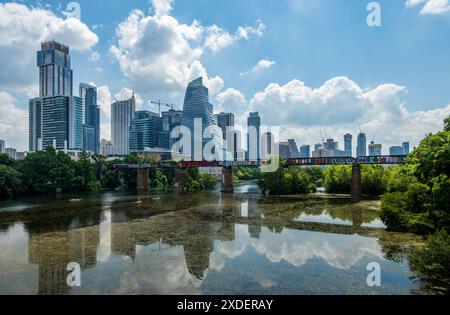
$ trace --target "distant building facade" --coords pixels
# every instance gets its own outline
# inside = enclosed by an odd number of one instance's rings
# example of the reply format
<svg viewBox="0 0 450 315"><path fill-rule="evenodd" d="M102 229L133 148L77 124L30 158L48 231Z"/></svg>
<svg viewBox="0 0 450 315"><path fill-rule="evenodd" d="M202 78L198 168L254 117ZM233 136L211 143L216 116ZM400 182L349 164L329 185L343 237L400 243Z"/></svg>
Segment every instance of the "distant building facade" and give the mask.
<svg viewBox="0 0 450 315"><path fill-rule="evenodd" d="M83 149L89 152L94 153L100 153L100 109L97 103L97 88L91 84L80 83L79 90L79 95L83 102L84 116L84 141Z"/></svg>
<svg viewBox="0 0 450 315"><path fill-rule="evenodd" d="M159 147L159 133L162 129L162 120L159 114L148 111L136 111L130 127L129 134L129 152L138 152L143 150L146 148L155 148Z"/></svg>
<svg viewBox="0 0 450 315"><path fill-rule="evenodd" d="M351 157L353 153L352 150L352 142L353 136L351 134L347 134L345 135L344 136L344 147L345 155L349 157Z"/></svg>
<svg viewBox="0 0 450 315"><path fill-rule="evenodd" d="M392 146L391 148L390 146L389 153L391 155L403 155L403 147L401 146Z"/></svg>
<svg viewBox="0 0 450 315"><path fill-rule="evenodd" d="M221 140L221 131L217 124L216 116L213 113L213 106L209 101L209 92L207 87L203 85L203 81L201 77L199 77L188 84L186 91L183 107L182 120L182 125L188 128L191 134L191 150L190 154L192 160L204 160L205 158L203 152L206 145L212 141L212 149L210 153L221 155L223 154L223 144ZM201 133L195 133L194 127L195 121L201 121ZM207 127L211 134L204 137L205 131ZM183 148L184 154L187 155L188 151Z"/></svg>
<svg viewBox="0 0 450 315"><path fill-rule="evenodd" d="M261 118L258 112L250 112L247 121L247 159L252 160L260 160L260 148L261 134L260 136L261 128ZM255 134L252 134L252 130L253 130Z"/></svg>
<svg viewBox="0 0 450 315"><path fill-rule="evenodd" d="M369 156L381 156L382 154L382 145L380 144L376 144L372 141L369 145L368 147L369 151Z"/></svg>
<svg viewBox="0 0 450 315"><path fill-rule="evenodd" d="M129 152L129 132L131 124L134 118L135 112L136 103L134 93L131 98L127 100L114 102L111 106L111 127L112 143L114 147L114 154L120 156L126 156Z"/></svg>
<svg viewBox="0 0 450 315"><path fill-rule="evenodd" d="M311 149L310 145L302 145L300 148L300 157L303 158L310 158L311 156L311 152L310 147Z"/></svg>
<svg viewBox="0 0 450 315"><path fill-rule="evenodd" d="M357 157L363 156L367 156L367 144L366 135L363 133L359 133L357 139Z"/></svg>
<svg viewBox="0 0 450 315"><path fill-rule="evenodd" d="M296 142L294 139L288 139L288 140L290 155L289 157L292 158L298 158L300 157L300 153Z"/></svg>
<svg viewBox="0 0 450 315"><path fill-rule="evenodd" d="M404 142L402 145L403 150L403 154L406 155L410 153L410 143L408 142Z"/></svg>

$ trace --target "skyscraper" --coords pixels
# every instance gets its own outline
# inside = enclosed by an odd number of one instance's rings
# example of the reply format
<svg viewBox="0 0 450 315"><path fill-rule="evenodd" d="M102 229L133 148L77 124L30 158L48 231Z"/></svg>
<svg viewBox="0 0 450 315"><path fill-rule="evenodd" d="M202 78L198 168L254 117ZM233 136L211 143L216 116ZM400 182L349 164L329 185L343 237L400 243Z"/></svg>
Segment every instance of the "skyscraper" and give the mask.
<svg viewBox="0 0 450 315"><path fill-rule="evenodd" d="M288 140L290 155L289 157L292 158L298 158L300 157L300 153L297 145L295 140L293 139L288 139Z"/></svg>
<svg viewBox="0 0 450 315"><path fill-rule="evenodd" d="M83 135L84 113L83 104L81 98L72 96L73 76L72 71L70 68L70 60L69 47L53 41L41 43L41 50L37 52L37 65L39 68L39 81L40 97L29 100L29 151L36 151L45 149L48 146L53 146L59 150L64 149L79 150L83 150Z"/></svg>
<svg viewBox="0 0 450 315"><path fill-rule="evenodd" d="M357 157L363 156L367 156L366 143L366 135L363 133L359 133L357 139Z"/></svg>
<svg viewBox="0 0 450 315"><path fill-rule="evenodd" d="M234 114L232 113L223 113L223 112L216 115L219 128L221 128L222 132L222 136L224 141L224 147L226 151L230 153L232 158L235 159L237 158L237 147L238 143L237 134L235 133L232 134L232 138L229 139L227 133L227 128L231 128L232 130L235 125L234 118Z"/></svg>
<svg viewBox="0 0 450 315"><path fill-rule="evenodd" d="M173 129L181 125L182 117L182 111L178 110L171 109L171 110L161 113L162 117L162 129L159 133L159 146L162 148L171 149L173 146L179 139L176 138L172 139L171 137L171 133Z"/></svg>
<svg viewBox="0 0 450 315"><path fill-rule="evenodd" d="M5 153L5 141L1 139L0 140L0 154L3 153Z"/></svg>
<svg viewBox="0 0 450 315"><path fill-rule="evenodd" d="M100 149L100 109L97 103L97 89L95 86L83 83L80 83L79 90L79 97L83 100L84 106L84 127L83 131L84 143L84 150L93 153L99 153Z"/></svg>
<svg viewBox="0 0 450 315"><path fill-rule="evenodd" d="M247 134L247 158L250 160L260 160L260 136L261 118L258 112L250 112L247 121L247 125L248 129Z"/></svg>
<svg viewBox="0 0 450 315"><path fill-rule="evenodd" d="M300 148L300 157L303 158L310 158L311 156L310 145L302 145Z"/></svg>
<svg viewBox="0 0 450 315"><path fill-rule="evenodd" d="M389 153L391 155L403 155L403 147L399 146L392 146L391 148L390 146Z"/></svg>
<svg viewBox="0 0 450 315"><path fill-rule="evenodd" d="M402 145L403 151L403 155L406 155L410 153L410 143L408 142L404 142Z"/></svg>
<svg viewBox="0 0 450 315"><path fill-rule="evenodd" d="M42 98L38 98L30 99L29 102L29 150L30 152L43 150L42 139Z"/></svg>
<svg viewBox="0 0 450 315"><path fill-rule="evenodd" d="M375 144L373 140L369 145L368 147L369 149L369 156L381 156L382 154L382 145L380 144Z"/></svg>
<svg viewBox="0 0 450 315"><path fill-rule="evenodd" d="M70 60L69 47L53 41L41 43L41 50L37 52L37 65L39 69L40 82L39 87L39 97L69 96L72 96L73 82L73 73L70 67L71 65Z"/></svg>
<svg viewBox="0 0 450 315"><path fill-rule="evenodd" d="M159 147L159 132L162 128L162 120L159 114L148 111L136 111L134 118L131 123L129 134L129 152L136 152L144 150L146 148L155 148Z"/></svg>
<svg viewBox="0 0 450 315"><path fill-rule="evenodd" d="M213 112L213 106L209 101L209 95L208 88L203 85L202 76L189 83L187 87L184 101L182 119L182 125L188 128L191 134L191 156L192 160L204 160L205 158L203 152L205 145L211 141L213 141L213 148L211 153L218 154L220 159L222 159L223 150L222 149L223 145L221 140L221 131L217 124L217 120ZM194 129L194 125L195 121L201 122L201 129L196 133ZM211 137L207 136L203 137L206 128L211 131ZM187 152L185 147L183 149L185 155Z"/></svg>
<svg viewBox="0 0 450 315"><path fill-rule="evenodd" d="M135 98L133 93L132 98L122 101L117 101L111 105L111 120L112 142L114 149L115 155L119 155L121 156L129 154L129 131L131 123L134 118L135 112Z"/></svg>
<svg viewBox="0 0 450 315"><path fill-rule="evenodd" d="M352 155L352 140L353 136L351 134L348 134L344 135L344 147L345 155L349 157L353 156Z"/></svg>

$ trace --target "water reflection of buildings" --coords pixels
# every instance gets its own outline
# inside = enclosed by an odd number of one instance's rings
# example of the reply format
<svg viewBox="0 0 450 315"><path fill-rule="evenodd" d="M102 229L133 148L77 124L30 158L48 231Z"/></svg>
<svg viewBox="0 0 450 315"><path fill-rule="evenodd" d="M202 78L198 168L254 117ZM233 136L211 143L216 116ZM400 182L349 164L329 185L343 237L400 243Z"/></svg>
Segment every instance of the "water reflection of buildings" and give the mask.
<svg viewBox="0 0 450 315"><path fill-rule="evenodd" d="M29 250L29 262L39 265L39 294L64 294L68 292L69 288L66 283L68 271L66 270L67 266L70 262L75 262L79 263L82 269L90 268L96 265L97 258L96 254L99 241L98 227L90 227L92 228L74 229L66 231L35 234L30 235L28 244Z"/></svg>
<svg viewBox="0 0 450 315"><path fill-rule="evenodd" d="M186 266L187 271L194 279L203 279L211 262L211 254L215 249L216 242L231 242L237 238L236 224L247 230L250 237L256 241L262 237L262 228L266 227L270 230L279 233L285 228L293 230L321 231L340 234L371 233L371 230L362 228L361 223L369 219L364 218L360 209L336 211L332 215L350 220L354 223L349 226L311 222L296 222L295 217L308 211L291 201L285 210L278 205L275 212L273 204L261 202L259 194L221 194L218 198L191 200L185 205L175 200L176 207L182 210L161 212L162 208L158 202L146 200L130 208L114 207L114 211L105 206L104 211L93 211L86 215L68 215L56 223L28 220L25 226L29 234L28 249L30 262L39 266L39 294L68 294L70 289L66 284L67 266L71 262L78 262L83 270L95 267L97 263L108 262L112 254L129 257L135 263L138 255L144 265L164 263L164 259L158 259L153 256L148 260L140 255L140 249L144 247L161 252L168 248L179 248L181 253L177 261ZM157 264L150 272L159 272ZM311 210L311 214L317 214L315 210Z"/></svg>

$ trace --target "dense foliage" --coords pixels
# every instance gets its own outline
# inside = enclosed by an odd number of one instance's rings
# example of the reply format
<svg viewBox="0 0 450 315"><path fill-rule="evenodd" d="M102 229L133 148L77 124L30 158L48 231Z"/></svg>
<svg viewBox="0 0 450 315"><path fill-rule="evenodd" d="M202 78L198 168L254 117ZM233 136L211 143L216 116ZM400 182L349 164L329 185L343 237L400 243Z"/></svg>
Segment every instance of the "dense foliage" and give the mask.
<svg viewBox="0 0 450 315"><path fill-rule="evenodd" d="M256 180L260 178L260 170L259 168L239 167L235 167L237 168L233 168L233 177L235 181L238 180Z"/></svg>
<svg viewBox="0 0 450 315"><path fill-rule="evenodd" d="M411 268L414 272L416 276L415 277L421 280L422 291L435 294L448 294L450 289L450 236L446 230L440 230L429 237L424 245L413 247L409 256Z"/></svg>
<svg viewBox="0 0 450 315"><path fill-rule="evenodd" d="M313 177L308 174L305 170L299 167L290 167L286 169L284 161L280 159L279 167L276 172L261 173L258 184L264 194L265 193L272 195L278 195L301 194L314 192L316 188Z"/></svg>
<svg viewBox="0 0 450 315"><path fill-rule="evenodd" d="M0 154L0 196L11 196L25 194L44 194L60 192L70 192L97 191L103 189L134 189L137 185L137 171L132 169L128 170L113 169L112 165L118 163L137 163L150 162L152 161L133 154L125 157L123 161L117 160L107 161L105 157L98 155L90 157L86 152L82 152L77 160L73 160L63 152L58 152L50 147L44 151L28 154L24 160L16 161L4 154ZM150 169L150 187L166 187L172 184L175 173L175 169ZM205 174L199 174L197 170L189 172L188 190L213 188L216 184L216 177Z"/></svg>
<svg viewBox="0 0 450 315"><path fill-rule="evenodd" d="M390 192L384 195L382 199L382 210L381 217L390 229L401 231L409 231L423 234L442 229L449 230L450 222L450 119L446 119L445 128L442 132L428 135L420 144L409 157L407 163L400 172L401 176L396 177L389 186Z"/></svg>

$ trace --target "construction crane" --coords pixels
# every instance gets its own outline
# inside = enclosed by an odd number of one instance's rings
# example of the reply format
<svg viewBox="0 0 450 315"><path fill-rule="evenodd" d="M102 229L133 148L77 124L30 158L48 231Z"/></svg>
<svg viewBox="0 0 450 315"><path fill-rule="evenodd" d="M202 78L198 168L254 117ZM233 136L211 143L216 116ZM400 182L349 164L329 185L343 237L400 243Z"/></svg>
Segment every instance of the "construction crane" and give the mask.
<svg viewBox="0 0 450 315"><path fill-rule="evenodd" d="M159 99L158 101L150 101L151 105L152 104L158 105L159 109L159 113L161 116L161 106L165 106L171 109L172 110L176 109L179 106L175 105L166 103L162 103Z"/></svg>

